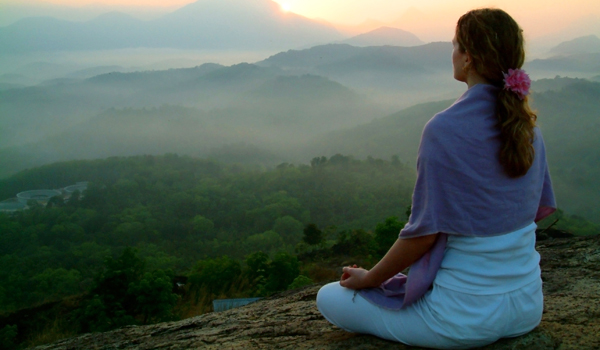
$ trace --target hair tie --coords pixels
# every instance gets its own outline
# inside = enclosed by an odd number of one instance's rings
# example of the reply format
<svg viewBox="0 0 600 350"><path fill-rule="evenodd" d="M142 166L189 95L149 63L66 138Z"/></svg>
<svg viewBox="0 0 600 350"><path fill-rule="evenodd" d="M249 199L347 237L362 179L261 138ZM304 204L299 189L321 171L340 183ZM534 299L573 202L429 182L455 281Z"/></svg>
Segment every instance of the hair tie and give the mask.
<svg viewBox="0 0 600 350"><path fill-rule="evenodd" d="M520 100L523 100L529 93L531 82L530 78L524 70L520 69L509 69L507 74L503 72L504 80L504 89L509 90L517 94Z"/></svg>

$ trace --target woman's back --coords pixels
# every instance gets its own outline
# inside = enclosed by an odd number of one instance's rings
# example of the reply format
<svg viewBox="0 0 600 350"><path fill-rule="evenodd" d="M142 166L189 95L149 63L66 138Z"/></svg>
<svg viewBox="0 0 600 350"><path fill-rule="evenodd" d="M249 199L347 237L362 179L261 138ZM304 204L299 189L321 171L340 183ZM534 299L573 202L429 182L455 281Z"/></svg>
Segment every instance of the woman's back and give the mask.
<svg viewBox="0 0 600 350"><path fill-rule="evenodd" d="M489 237L470 237L453 235L448 237L443 260L433 283L449 289L477 295L496 294L511 292L535 281L540 278L539 255L535 249L535 230L537 226L533 223L525 227L508 234Z"/></svg>
<svg viewBox="0 0 600 350"><path fill-rule="evenodd" d="M468 236L492 236L507 233L524 227L535 220L539 204L553 203L554 199L551 191L543 140L539 129L535 128L533 144L536 156L527 174L519 177L510 177L497 159L502 144L495 109L499 88L488 84L476 84L468 89L452 106L434 116L424 128L417 163L417 182L413 193L412 212L409 222L402 230L402 237L414 237L439 232Z"/></svg>

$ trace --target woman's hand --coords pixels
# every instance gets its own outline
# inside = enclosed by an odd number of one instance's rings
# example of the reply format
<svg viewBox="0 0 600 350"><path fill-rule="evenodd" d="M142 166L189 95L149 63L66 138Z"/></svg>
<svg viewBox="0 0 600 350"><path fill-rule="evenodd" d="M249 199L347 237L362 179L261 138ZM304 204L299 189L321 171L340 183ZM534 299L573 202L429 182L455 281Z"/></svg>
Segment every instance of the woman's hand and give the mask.
<svg viewBox="0 0 600 350"><path fill-rule="evenodd" d="M355 267L344 267L340 285L344 287L357 290L366 288L377 287L388 279L412 264L431 248L438 238L440 234L434 234L414 238L398 239L383 258L370 270Z"/></svg>
<svg viewBox="0 0 600 350"><path fill-rule="evenodd" d="M343 272L342 276L341 277L341 281L342 281L348 278L349 276L350 278L350 274L346 272ZM356 268L357 268L357 265L355 264L351 267Z"/></svg>
<svg viewBox="0 0 600 350"><path fill-rule="evenodd" d="M343 267L343 273L341 278L340 285L347 288L356 290L373 287L368 279L367 275L369 271L365 269L356 267L356 265L353 267Z"/></svg>

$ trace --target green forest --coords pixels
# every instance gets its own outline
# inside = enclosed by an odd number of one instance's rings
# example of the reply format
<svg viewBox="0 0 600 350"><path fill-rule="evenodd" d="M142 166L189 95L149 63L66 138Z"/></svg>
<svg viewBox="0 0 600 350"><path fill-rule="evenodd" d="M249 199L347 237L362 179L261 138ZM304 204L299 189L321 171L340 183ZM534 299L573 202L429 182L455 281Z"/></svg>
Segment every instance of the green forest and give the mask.
<svg viewBox="0 0 600 350"><path fill-rule="evenodd" d="M63 162L24 171L0 182L0 193L4 198L31 188L60 188L80 180L90 181L87 190L68 199L54 197L44 206L30 201L30 209L0 215L0 300L4 337L26 345L47 341L48 333L58 337L92 331L103 331L128 324L142 324L197 315L210 310L212 298L263 296L295 286L335 278L340 261L332 267L315 264L315 251L341 244L339 252L351 253L356 250L365 262L379 251L371 231L390 216L405 216L414 180L414 171L395 158L388 161L372 158L362 161L340 155L314 158L309 165L281 164L273 169L217 163L213 161L167 154L163 156L114 157L102 160ZM43 307L61 300L62 314L24 324L18 321L19 310ZM392 239L396 237L401 225L393 220ZM355 241L369 243L343 248Z"/></svg>
<svg viewBox="0 0 600 350"><path fill-rule="evenodd" d="M69 198L54 197L44 206L31 200L28 210L0 214L0 344L6 348L35 345L89 331L104 331L131 324L143 324L189 317L211 311L212 300L218 298L259 297L308 284L338 279L340 267L351 262L370 267L394 241L410 212L410 197L414 180L414 169L393 157L388 160L370 158L358 160L350 156L315 157L306 165L283 163L271 169L254 166L218 163L214 161L167 154L163 156L116 157L100 160L61 162L25 171L0 181L0 196L7 197L28 189L59 188L82 180L89 181L88 189ZM558 212L561 227L580 234L598 232L597 226L582 219Z"/></svg>

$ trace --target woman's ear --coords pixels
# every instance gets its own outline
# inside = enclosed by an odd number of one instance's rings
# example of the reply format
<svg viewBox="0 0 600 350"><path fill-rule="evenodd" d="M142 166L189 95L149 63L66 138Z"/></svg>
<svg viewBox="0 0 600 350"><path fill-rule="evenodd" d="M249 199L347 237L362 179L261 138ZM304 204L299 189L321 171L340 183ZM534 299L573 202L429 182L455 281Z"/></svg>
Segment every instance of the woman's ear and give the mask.
<svg viewBox="0 0 600 350"><path fill-rule="evenodd" d="M463 71L468 72L472 67L472 63L473 61L471 56L469 52L467 52L469 51L465 52L465 57L463 65Z"/></svg>

